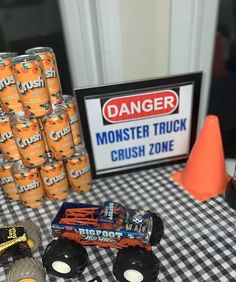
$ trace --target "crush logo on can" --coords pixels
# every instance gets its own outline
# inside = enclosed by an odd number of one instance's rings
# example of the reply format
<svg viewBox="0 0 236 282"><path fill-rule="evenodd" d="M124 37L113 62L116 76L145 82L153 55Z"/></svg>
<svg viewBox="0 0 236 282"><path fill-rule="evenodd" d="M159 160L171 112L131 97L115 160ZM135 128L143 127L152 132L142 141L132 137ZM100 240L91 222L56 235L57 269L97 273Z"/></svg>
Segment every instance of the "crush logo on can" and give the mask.
<svg viewBox="0 0 236 282"><path fill-rule="evenodd" d="M12 176L8 177L3 178L3 176L0 180L0 184L3 185L8 184L14 181Z"/></svg>
<svg viewBox="0 0 236 282"><path fill-rule="evenodd" d="M59 160L64 158L68 158L72 157L75 151L74 152L74 147L72 135L70 126L68 116L64 108L57 107L54 114L42 118L42 122L47 142L49 148L52 154L53 158Z"/></svg>
<svg viewBox="0 0 236 282"><path fill-rule="evenodd" d="M38 133L31 137L30 137L23 139L19 137L16 139L17 145L21 148L25 148L31 144L33 144L41 140L42 140L42 136L40 132L38 132Z"/></svg>
<svg viewBox="0 0 236 282"><path fill-rule="evenodd" d="M38 166L43 164L47 161L46 151L39 124L37 119L30 119L26 118L25 121L15 121L12 125L12 129L13 135L15 140L23 162L25 166L29 167L32 166Z"/></svg>
<svg viewBox="0 0 236 282"><path fill-rule="evenodd" d="M42 53L38 53L37 51L37 55L39 55L42 61L44 69L44 73L47 80L48 89L49 91L52 104L60 104L62 101L62 92L60 80L56 62L55 53L54 55L53 50L48 51L50 52Z"/></svg>
<svg viewBox="0 0 236 282"><path fill-rule="evenodd" d="M35 179L32 183L22 186L18 184L16 184L17 188L19 194L21 194L30 190L36 189L36 188L40 187L40 183L36 180Z"/></svg>
<svg viewBox="0 0 236 282"><path fill-rule="evenodd" d="M10 86L15 84L15 81L13 76L9 77L3 79L0 79L0 91L4 90L6 87Z"/></svg>
<svg viewBox="0 0 236 282"><path fill-rule="evenodd" d="M10 139L13 138L13 135L11 131L9 132L8 132L0 134L0 143L3 143L8 142L6 141Z"/></svg>
<svg viewBox="0 0 236 282"><path fill-rule="evenodd" d="M70 133L71 131L71 130L70 126L68 126L63 129L59 131L55 131L55 130L50 131L49 135L52 140L54 141L58 141L64 136Z"/></svg>
<svg viewBox="0 0 236 282"><path fill-rule="evenodd" d="M162 90L164 91L159 91L147 93L128 96L123 96L114 98L106 99L101 99L102 111L103 116L104 120L104 124L117 123L134 120L147 118L159 116L172 114L178 112L179 98L177 91L169 90Z"/></svg>
<svg viewBox="0 0 236 282"><path fill-rule="evenodd" d="M44 183L48 186L51 186L66 178L66 174L67 173L63 172L61 174L55 177L50 178L48 177L44 177L43 179Z"/></svg>
<svg viewBox="0 0 236 282"><path fill-rule="evenodd" d="M21 56L13 58L12 61L12 69L18 91L21 101L23 105L24 111L27 117L41 117L49 114L52 110L51 102L45 76L44 75L44 71L42 63L37 56L30 56L24 55L24 58L21 58Z"/></svg>
<svg viewBox="0 0 236 282"><path fill-rule="evenodd" d="M83 175L89 172L90 170L90 166L88 166L79 170L77 170L71 169L69 172L70 176L74 179L75 179L81 176L82 175Z"/></svg>
<svg viewBox="0 0 236 282"><path fill-rule="evenodd" d="M45 71L45 76L47 79L50 78L56 78L57 76L56 71L52 66L50 69Z"/></svg>
<svg viewBox="0 0 236 282"><path fill-rule="evenodd" d="M21 202L25 207L34 208L41 206L45 203L46 199L45 191L38 171L37 168L26 169L22 164L21 166L21 162L17 162L13 164L12 172L13 171L12 175L16 185ZM15 172L16 168L21 170L19 172Z"/></svg>
<svg viewBox="0 0 236 282"><path fill-rule="evenodd" d="M24 94L30 90L37 88L41 88L45 87L45 81L39 76L37 79L28 81L26 82L17 81L16 83L18 90L21 94Z"/></svg>

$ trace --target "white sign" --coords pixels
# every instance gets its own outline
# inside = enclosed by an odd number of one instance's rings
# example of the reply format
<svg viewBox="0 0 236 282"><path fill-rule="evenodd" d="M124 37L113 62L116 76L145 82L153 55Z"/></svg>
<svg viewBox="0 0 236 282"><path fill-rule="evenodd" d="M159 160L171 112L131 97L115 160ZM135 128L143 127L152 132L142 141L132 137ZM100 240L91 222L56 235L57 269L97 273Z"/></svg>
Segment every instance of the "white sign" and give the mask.
<svg viewBox="0 0 236 282"><path fill-rule="evenodd" d="M112 95L108 93L101 95L84 96L84 108L86 115L87 122L86 127L88 127L87 133L91 146L94 168L97 176L137 168L148 166L154 164L186 158L190 151L192 132L192 119L194 96L194 82L178 85L172 87L154 90L126 91Z"/></svg>

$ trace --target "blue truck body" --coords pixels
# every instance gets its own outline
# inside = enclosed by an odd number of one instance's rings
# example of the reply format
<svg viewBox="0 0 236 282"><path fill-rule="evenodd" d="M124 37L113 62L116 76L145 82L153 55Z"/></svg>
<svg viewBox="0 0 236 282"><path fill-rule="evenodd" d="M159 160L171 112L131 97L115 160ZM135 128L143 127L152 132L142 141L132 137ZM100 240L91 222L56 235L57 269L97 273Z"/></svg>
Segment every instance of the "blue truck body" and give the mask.
<svg viewBox="0 0 236 282"><path fill-rule="evenodd" d="M135 239L139 241L144 245L148 245L151 236L153 223L152 218L152 214L150 211L131 209L127 209L119 203L108 201L102 206L79 203L74 203L64 202L58 212L52 223L52 232L54 236L58 236L63 235L64 232L72 232L80 235L84 241L93 242L105 242L109 243L113 246L124 239ZM97 220L96 226L85 223L65 224L60 223L60 220L65 216L66 210L71 209L90 209L88 208L94 209L93 217Z"/></svg>

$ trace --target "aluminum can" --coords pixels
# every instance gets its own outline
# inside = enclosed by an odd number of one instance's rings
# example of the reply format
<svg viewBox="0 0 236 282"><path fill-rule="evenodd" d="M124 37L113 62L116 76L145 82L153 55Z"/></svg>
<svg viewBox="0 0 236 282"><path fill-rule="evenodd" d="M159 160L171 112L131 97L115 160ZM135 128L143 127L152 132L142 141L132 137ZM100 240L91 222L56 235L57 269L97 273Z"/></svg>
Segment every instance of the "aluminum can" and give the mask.
<svg viewBox="0 0 236 282"><path fill-rule="evenodd" d="M46 193L48 198L53 201L54 200L63 200L68 196L69 190L69 186L65 169L63 163L63 161L57 160L52 160L52 159L40 167L40 173Z"/></svg>
<svg viewBox="0 0 236 282"><path fill-rule="evenodd" d="M11 58L15 56L17 54L13 52L2 52L4 53L0 53L0 102L2 109L5 113L17 112L23 110L22 105L16 86L15 80L12 72L11 63Z"/></svg>
<svg viewBox="0 0 236 282"><path fill-rule="evenodd" d="M61 159L68 158L72 157L75 151L73 141L68 115L65 109L57 105L54 109L53 113L47 116L42 118L42 121L47 141L50 150L53 158L60 160Z"/></svg>
<svg viewBox="0 0 236 282"><path fill-rule="evenodd" d="M50 158L51 156L50 151L47 141L44 129L41 118L37 118L40 128L42 134L43 142L44 140L45 149L47 153L49 156Z"/></svg>
<svg viewBox="0 0 236 282"><path fill-rule="evenodd" d="M75 99L73 96L67 95L63 95L63 102L61 105L65 107L67 111L69 118L71 128L72 132L73 140L75 146L77 146L81 145L80 126L79 118L76 105Z"/></svg>
<svg viewBox="0 0 236 282"><path fill-rule="evenodd" d="M17 88L26 116L31 117L39 117L44 116L48 114L52 111L51 102L47 85L47 82L44 73L43 66L41 60L38 56L32 55L20 55L22 56L17 56L11 59L12 63L12 67L13 73L16 83Z"/></svg>
<svg viewBox="0 0 236 282"><path fill-rule="evenodd" d="M80 147L80 148L74 155L74 156L70 158L65 161L66 165L66 170L69 182L71 187L72 187L73 191L80 193L81 192L86 192L90 191L92 183L92 178L89 161L89 158L86 150L85 147Z"/></svg>
<svg viewBox="0 0 236 282"><path fill-rule="evenodd" d="M20 200L20 198L13 178L11 172L11 167L13 163L14 162L10 162L1 160L0 163L0 184L3 191L7 198L11 200L16 201Z"/></svg>
<svg viewBox="0 0 236 282"><path fill-rule="evenodd" d="M23 206L30 208L37 208L45 204L46 198L45 191L40 176L39 172L37 168L28 168L24 166L21 160L15 162L14 163L11 168L12 174L13 177Z"/></svg>
<svg viewBox="0 0 236 282"><path fill-rule="evenodd" d="M56 58L52 48L48 47L34 47L36 48L32 48L25 51L26 54L31 54L38 55L41 59L43 64L45 76L47 80L48 88L49 91L52 104L58 104L62 102L62 91L59 74L56 61Z"/></svg>
<svg viewBox="0 0 236 282"><path fill-rule="evenodd" d="M13 134L15 140L22 159L23 163L26 167L37 166L41 165L47 161L47 156L45 146L40 128L37 118L30 118L25 116L24 112L19 112L13 115L12 114L10 121Z"/></svg>
<svg viewBox="0 0 236 282"><path fill-rule="evenodd" d="M13 161L18 160L20 159L20 155L15 141L13 137L13 134L10 125L10 117L9 115L4 113L5 112L0 112L0 148L4 158L9 161Z"/></svg>

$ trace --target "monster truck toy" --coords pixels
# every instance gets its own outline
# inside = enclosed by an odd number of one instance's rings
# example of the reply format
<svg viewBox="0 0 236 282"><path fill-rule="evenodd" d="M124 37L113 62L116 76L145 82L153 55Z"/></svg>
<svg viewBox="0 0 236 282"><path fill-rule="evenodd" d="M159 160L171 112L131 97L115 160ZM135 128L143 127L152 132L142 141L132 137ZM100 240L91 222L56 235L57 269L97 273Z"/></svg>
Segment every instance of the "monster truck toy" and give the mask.
<svg viewBox="0 0 236 282"><path fill-rule="evenodd" d="M6 282L45 282L45 272L44 268L40 262L32 257L32 253L36 251L38 247L41 242L41 235L39 229L33 222L29 221L24 221L14 226L0 226L0 256L7 253L12 253L14 263L10 268L8 272Z"/></svg>
<svg viewBox="0 0 236 282"><path fill-rule="evenodd" d="M164 231L162 220L155 214L149 211L127 209L118 203L107 201L103 206L75 203L63 203L60 209L52 223L52 234L59 238L52 241L47 247L43 256L43 263L48 272L60 277L67 278L75 277L82 273L87 264L88 260L87 252L82 245L95 245L101 247L113 247L119 249L116 259L113 266L113 273L118 281L138 281L149 282L156 281L159 270L158 260L152 251L152 245L156 245L160 241Z"/></svg>

